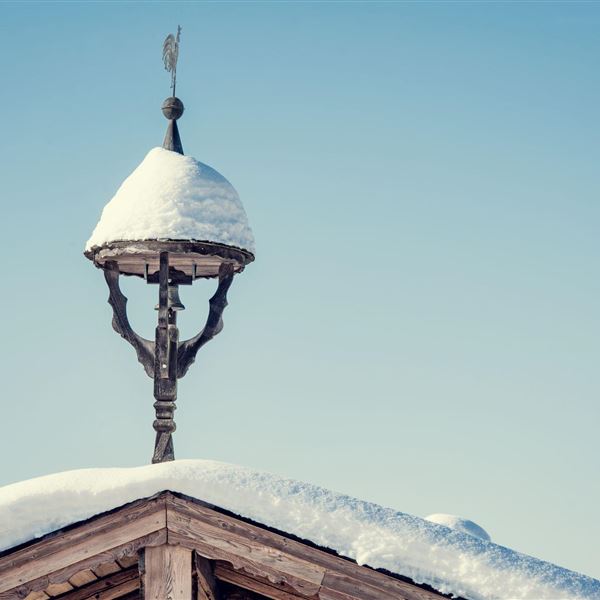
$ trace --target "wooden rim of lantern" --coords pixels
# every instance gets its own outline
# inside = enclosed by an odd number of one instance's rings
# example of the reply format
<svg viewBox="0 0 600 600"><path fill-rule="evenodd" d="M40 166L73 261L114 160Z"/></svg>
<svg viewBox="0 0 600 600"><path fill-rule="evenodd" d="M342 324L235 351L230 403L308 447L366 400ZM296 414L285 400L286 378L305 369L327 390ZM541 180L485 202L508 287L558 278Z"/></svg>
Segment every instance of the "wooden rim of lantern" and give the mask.
<svg viewBox="0 0 600 600"><path fill-rule="evenodd" d="M107 268L107 263L116 263L120 274L148 278L157 277L160 266L160 252L169 252L169 265L188 279L213 278L218 276L221 264L226 262L233 264L235 274L243 271L246 265L254 260L254 254L241 248L208 241L182 240L145 240L141 241L116 241L93 247L83 253L97 267L103 269Z"/></svg>

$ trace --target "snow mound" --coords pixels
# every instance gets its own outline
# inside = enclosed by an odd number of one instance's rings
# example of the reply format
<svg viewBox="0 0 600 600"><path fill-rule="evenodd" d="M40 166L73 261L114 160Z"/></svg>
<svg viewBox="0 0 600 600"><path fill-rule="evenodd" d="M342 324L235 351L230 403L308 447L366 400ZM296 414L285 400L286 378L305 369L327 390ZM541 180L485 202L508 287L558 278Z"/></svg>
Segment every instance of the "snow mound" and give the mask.
<svg viewBox="0 0 600 600"><path fill-rule="evenodd" d="M0 550L5 549L134 500L166 490L178 492L200 499L239 515L329 548L358 562L409 577L418 583L426 583L444 593L459 595L471 600L532 599L600 600L600 581L573 572L464 533L406 514L308 484L245 468L213 461L181 460L142 467L75 470L29 480L0 488Z"/></svg>
<svg viewBox="0 0 600 600"><path fill-rule="evenodd" d="M476 537L485 541L491 541L489 534L479 525L472 521L458 516L441 513L437 513L425 517L426 520L472 536Z"/></svg>
<svg viewBox="0 0 600 600"><path fill-rule="evenodd" d="M104 208L100 220L86 246L86 251L110 242L151 240L162 239L208 241L238 247L254 253L254 238L248 223L246 214L236 191L230 183L215 170L191 157L157 147L151 150L142 162L122 184L113 198Z"/></svg>

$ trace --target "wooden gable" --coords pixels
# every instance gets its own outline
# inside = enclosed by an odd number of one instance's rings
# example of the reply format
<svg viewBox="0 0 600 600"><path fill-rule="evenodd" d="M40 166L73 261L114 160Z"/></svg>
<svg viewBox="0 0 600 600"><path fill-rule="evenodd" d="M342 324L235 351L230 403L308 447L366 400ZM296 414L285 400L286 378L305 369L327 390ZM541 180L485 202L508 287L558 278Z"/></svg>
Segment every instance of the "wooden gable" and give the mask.
<svg viewBox="0 0 600 600"><path fill-rule="evenodd" d="M40 539L6 551L0 555L0 600L129 600L133 598L145 600L366 600L434 600L446 597L425 586L420 586L405 578L359 565L329 550L230 514L217 508L179 494L164 492L151 498L140 500L47 535Z"/></svg>

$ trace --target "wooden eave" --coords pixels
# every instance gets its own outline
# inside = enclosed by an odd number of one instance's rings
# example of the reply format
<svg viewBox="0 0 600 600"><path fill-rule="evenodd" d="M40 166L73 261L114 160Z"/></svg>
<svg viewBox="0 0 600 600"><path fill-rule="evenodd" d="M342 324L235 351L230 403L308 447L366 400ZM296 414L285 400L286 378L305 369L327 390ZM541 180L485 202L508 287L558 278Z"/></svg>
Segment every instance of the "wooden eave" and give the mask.
<svg viewBox="0 0 600 600"><path fill-rule="evenodd" d="M46 600L51 597L60 600L126 600L143 597L144 557L147 548L163 546L185 548L193 552L195 569L194 574L194 600L261 599L288 600L434 600L447 597L426 586L418 585L404 577L360 565L325 548L250 521L181 494L166 491L152 497L140 500L64 528L0 554L0 600ZM224 593L206 591L212 586L219 586Z"/></svg>

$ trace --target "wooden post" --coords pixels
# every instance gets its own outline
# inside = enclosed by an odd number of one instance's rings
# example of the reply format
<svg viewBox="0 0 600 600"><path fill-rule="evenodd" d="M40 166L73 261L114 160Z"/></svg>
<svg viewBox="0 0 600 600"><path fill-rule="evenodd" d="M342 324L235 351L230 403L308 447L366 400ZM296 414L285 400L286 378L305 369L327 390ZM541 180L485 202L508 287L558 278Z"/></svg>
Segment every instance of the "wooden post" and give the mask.
<svg viewBox="0 0 600 600"><path fill-rule="evenodd" d="M192 600L192 551L183 547L165 544L157 547L146 547L144 561L143 600Z"/></svg>
<svg viewBox="0 0 600 600"><path fill-rule="evenodd" d="M157 463L175 460L172 435L176 428L173 417L177 395L177 371L178 331L176 323L176 311L169 304L168 296L169 280L169 252L160 252L158 327L156 328L155 341L154 390L156 417L153 426L156 432L155 447L152 462Z"/></svg>
<svg viewBox="0 0 600 600"><path fill-rule="evenodd" d="M213 567L210 561L194 552L194 563L197 579L197 598L194 600L220 600L221 597L219 593L216 579L215 579Z"/></svg>

